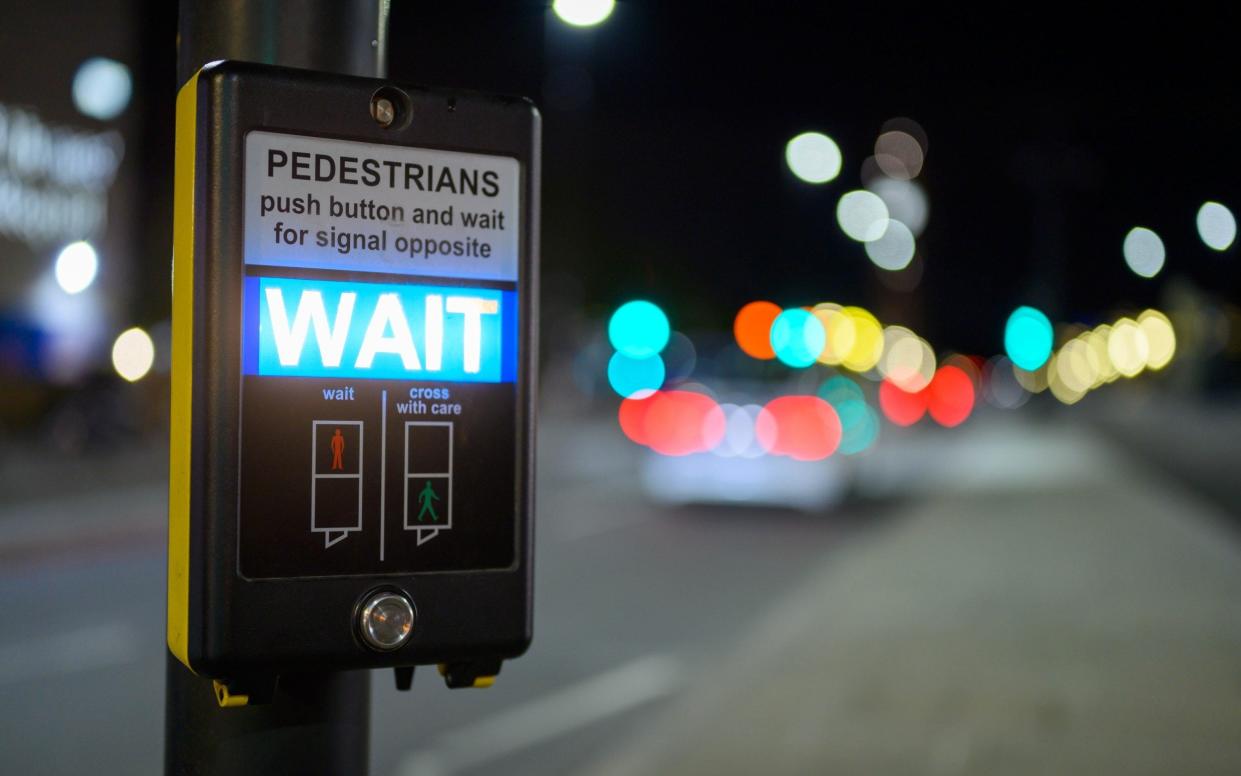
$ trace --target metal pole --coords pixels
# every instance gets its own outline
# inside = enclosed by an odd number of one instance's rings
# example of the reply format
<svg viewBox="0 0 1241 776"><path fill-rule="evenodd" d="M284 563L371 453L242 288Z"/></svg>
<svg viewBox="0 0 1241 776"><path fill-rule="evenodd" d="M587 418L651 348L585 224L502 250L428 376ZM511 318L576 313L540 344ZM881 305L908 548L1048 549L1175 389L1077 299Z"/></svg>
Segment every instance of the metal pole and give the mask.
<svg viewBox="0 0 1241 776"><path fill-rule="evenodd" d="M369 671L282 675L270 702L237 708L220 708L210 679L197 676L166 652L165 723L165 774L180 776L267 774L365 774L368 769L370 708ZM367 76L386 76L388 0L180 0L177 72L177 85L185 83L204 63L222 59L244 60Z"/></svg>
<svg viewBox="0 0 1241 776"><path fill-rule="evenodd" d="M370 77L386 77L389 0L180 0L178 43L178 85L183 84L205 63L226 58Z"/></svg>

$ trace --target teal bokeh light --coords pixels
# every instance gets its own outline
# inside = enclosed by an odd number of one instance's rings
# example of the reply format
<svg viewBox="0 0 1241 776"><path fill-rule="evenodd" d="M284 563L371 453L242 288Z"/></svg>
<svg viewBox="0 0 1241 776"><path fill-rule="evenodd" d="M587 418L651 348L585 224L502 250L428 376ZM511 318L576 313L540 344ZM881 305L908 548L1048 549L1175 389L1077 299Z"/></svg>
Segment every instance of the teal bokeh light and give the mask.
<svg viewBox="0 0 1241 776"><path fill-rule="evenodd" d="M817 392L818 396L837 408L843 403L850 400L864 401L864 394L859 385L847 377L838 375L828 379L822 383Z"/></svg>
<svg viewBox="0 0 1241 776"><path fill-rule="evenodd" d="M822 324L817 317L799 307L782 311L772 324L770 336L771 344L777 358L786 365L797 368L803 368L814 364L826 345L826 334Z"/></svg>
<svg viewBox="0 0 1241 776"><path fill-rule="evenodd" d="M640 358L633 358L622 352L616 352L608 363L608 378L611 386L622 398L645 398L659 389L663 384L666 372L663 360L659 355L650 355Z"/></svg>
<svg viewBox="0 0 1241 776"><path fill-rule="evenodd" d="M670 336L670 327L666 314L656 305L647 301L638 300L626 303L617 309L610 319L608 330L609 340L616 350L632 359L641 359L659 354L667 344Z"/></svg>
<svg viewBox="0 0 1241 776"><path fill-rule="evenodd" d="M1015 365L1027 371L1037 370L1050 358L1054 340L1052 324L1043 312L1028 306L1020 306L1010 316L1005 327L1005 349L1008 356Z"/></svg>
<svg viewBox="0 0 1241 776"><path fill-rule="evenodd" d="M841 422L842 433L839 452L846 455L852 455L863 452L872 446L877 439L879 431L879 419L874 409L860 398L848 398L837 404L833 403Z"/></svg>

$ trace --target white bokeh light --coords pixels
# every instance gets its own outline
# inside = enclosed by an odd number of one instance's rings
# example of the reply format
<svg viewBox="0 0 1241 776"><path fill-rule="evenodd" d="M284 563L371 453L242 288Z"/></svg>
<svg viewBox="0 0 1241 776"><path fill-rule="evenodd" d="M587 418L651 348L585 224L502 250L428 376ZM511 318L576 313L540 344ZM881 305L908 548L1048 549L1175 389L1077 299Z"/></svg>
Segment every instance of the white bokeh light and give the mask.
<svg viewBox="0 0 1241 776"><path fill-rule="evenodd" d="M908 227L898 220L888 219L887 228L879 239L867 242L865 248L867 255L875 265L885 270L894 271L904 269L913 259L916 247L914 236Z"/></svg>
<svg viewBox="0 0 1241 776"><path fill-rule="evenodd" d="M887 177L899 180L907 180L918 176L921 172L924 160L924 152L917 139L906 132L895 130L882 133L876 141L874 155L877 164Z"/></svg>
<svg viewBox="0 0 1241 776"><path fill-rule="evenodd" d="M794 175L805 182L818 184L833 180L838 176L842 166L842 154L837 144L829 136L816 132L806 132L796 136L787 143L785 153L786 162Z"/></svg>
<svg viewBox="0 0 1241 776"><path fill-rule="evenodd" d="M98 264L97 254L89 242L82 241L69 244L61 250L55 262L54 273L58 284L66 293L75 294L82 292L92 284L97 274Z"/></svg>
<svg viewBox="0 0 1241 776"><path fill-rule="evenodd" d="M586 27L600 24L610 16L615 6L615 0L555 0L552 5L552 10L561 20L570 25L578 27Z"/></svg>
<svg viewBox="0 0 1241 776"><path fill-rule="evenodd" d="M1218 251L1223 251L1230 247L1235 240L1237 229L1236 221L1232 212L1225 206L1217 202L1208 201L1202 205L1197 214L1196 221L1198 232L1203 242L1209 247Z"/></svg>
<svg viewBox="0 0 1241 776"><path fill-rule="evenodd" d="M926 227L929 214L929 205L927 195L917 182L897 180L885 177L876 177L866 184L867 189L878 195L884 202L888 209L890 217L903 223L916 236L920 236Z"/></svg>
<svg viewBox="0 0 1241 776"><path fill-rule="evenodd" d="M153 340L143 329L135 327L127 330L118 336L112 348L112 362L117 373L127 381L134 382L145 376L150 370L154 362L155 353Z"/></svg>
<svg viewBox="0 0 1241 776"><path fill-rule="evenodd" d="M1143 227L1135 227L1126 235L1123 245L1124 259L1132 271L1142 277L1151 278L1158 274L1164 266L1166 254L1163 242L1155 232Z"/></svg>
<svg viewBox="0 0 1241 776"><path fill-rule="evenodd" d="M94 57L84 61L77 69L72 84L72 95L75 106L82 114L103 121L113 119L122 113L128 105L132 94L132 81L129 70L124 64L104 57Z"/></svg>
<svg viewBox="0 0 1241 776"><path fill-rule="evenodd" d="M846 193L839 200L836 212L838 223L847 236L861 242L869 242L881 238L888 228L889 214L887 206L879 196L869 191L855 190Z"/></svg>

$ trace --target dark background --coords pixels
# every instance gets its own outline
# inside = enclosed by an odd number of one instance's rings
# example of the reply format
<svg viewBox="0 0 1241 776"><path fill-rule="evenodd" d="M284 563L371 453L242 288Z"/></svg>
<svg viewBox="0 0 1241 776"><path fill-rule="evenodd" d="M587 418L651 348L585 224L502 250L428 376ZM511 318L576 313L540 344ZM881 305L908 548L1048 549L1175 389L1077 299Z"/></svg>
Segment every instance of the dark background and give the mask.
<svg viewBox="0 0 1241 776"><path fill-rule="evenodd" d="M543 261L549 309L578 302L600 316L630 296L651 297L672 308L686 327L725 327L738 306L756 297L807 305L825 298L878 305L890 320L912 326L938 346L985 354L999 351L1002 322L1017 303L1042 305L1052 318L1097 323L1109 307L1152 305L1167 277L1182 276L1228 299L1241 290L1236 259L1201 246L1192 220L1202 200L1235 201L1240 185L1232 164L1241 127L1241 104L1232 99L1237 9L1178 9L1175 15L1126 10L1113 13L873 7L806 3L764 5L624 2L600 27L577 31L553 20L542 3L397 3L392 8L389 74L396 81L529 95L544 113ZM930 137L922 182L931 200L931 217L918 249L925 262L923 281L913 293L888 291L858 245L841 234L834 220L835 200L845 188L860 187L859 169L884 121L899 115L916 119ZM793 134L813 129L835 137L846 158L840 178L825 187L809 186L795 179L783 163L784 144ZM1119 247L1127 230L1140 223L1159 232L1169 252L1168 269L1154 281L1137 278L1124 266ZM144 82L172 90L171 51L153 45L175 30L175 18L158 4L148 12ZM149 156L147 180L158 180L172 149ZM157 281L167 265L161 252L145 276ZM160 111L154 124L166 128L171 112Z"/></svg>
<svg viewBox="0 0 1241 776"><path fill-rule="evenodd" d="M396 2L391 11L390 74L392 81L528 95L543 111L541 355L533 645L485 692L446 690L434 671L419 670L412 694L395 692L390 673L373 672L372 771L378 775L735 773L1234 774L1241 772L1241 542L1241 400L1241 247L1213 252L1196 235L1195 212L1209 199L1241 212L1241 107L1236 50L1241 9L1174 6L1069 7L623 2L598 28L570 29L542 2ZM89 370L69 381L11 364L7 342L38 340L16 312L64 243L31 247L0 237L0 697L0 773L156 773L163 736L168 351L176 4L151 0L0 0L0 104L27 107L48 123L123 134L127 153L111 194L96 290L107 307ZM1101 386L1070 407L1045 392L1004 404L988 394L963 425L948 430L927 419L905 429L881 418L879 441L865 453L806 463L778 457L658 456L617 429L618 398L607 383L607 320L622 301L656 300L681 336L665 351L670 371L737 405L814 392L831 370L794 370L742 356L729 328L743 302L858 304L925 337L942 364L950 351L999 356L1006 317L1021 303L1045 309L1062 344L1079 324L1109 323L1152 307L1168 313L1178 351L1166 369ZM930 221L918 240L921 281L894 283L836 225L837 198L861 184L860 169L885 121L902 115L920 123L929 141L920 183L929 195ZM135 97L121 116L103 123L76 112L68 85L89 56L111 56L132 72ZM845 157L840 178L818 187L795 179L784 162L785 143L808 129L833 136ZM107 348L128 326L144 326L156 342L156 368L132 385L114 374ZM1165 269L1151 280L1134 276L1121 257L1125 233L1138 224L1156 230L1168 249ZM873 375L845 375L875 404Z"/></svg>

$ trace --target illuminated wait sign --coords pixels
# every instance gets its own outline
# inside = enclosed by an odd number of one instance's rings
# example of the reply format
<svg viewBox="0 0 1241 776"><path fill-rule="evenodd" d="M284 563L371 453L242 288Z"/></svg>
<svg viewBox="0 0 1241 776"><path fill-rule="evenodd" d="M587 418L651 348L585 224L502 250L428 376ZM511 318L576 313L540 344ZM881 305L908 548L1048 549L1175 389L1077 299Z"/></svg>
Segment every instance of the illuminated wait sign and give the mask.
<svg viewBox="0 0 1241 776"><path fill-rule="evenodd" d="M266 376L370 378L498 383L515 381L517 357L516 293L497 289L418 285L400 285L252 276L246 280L245 373Z"/></svg>

